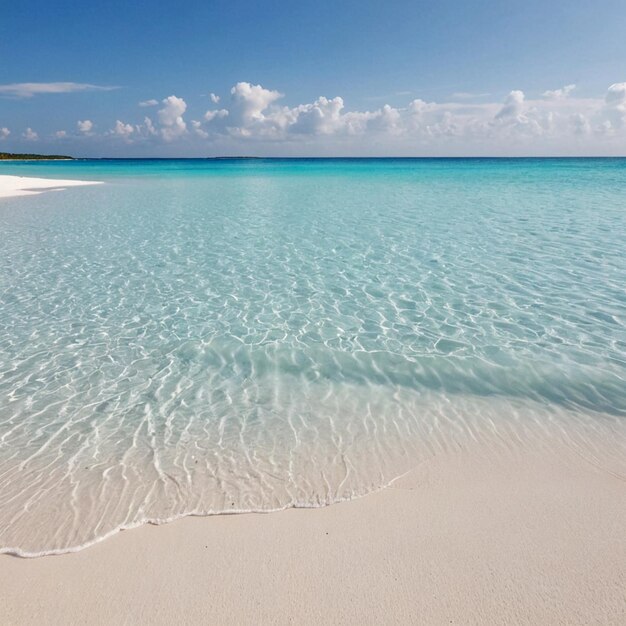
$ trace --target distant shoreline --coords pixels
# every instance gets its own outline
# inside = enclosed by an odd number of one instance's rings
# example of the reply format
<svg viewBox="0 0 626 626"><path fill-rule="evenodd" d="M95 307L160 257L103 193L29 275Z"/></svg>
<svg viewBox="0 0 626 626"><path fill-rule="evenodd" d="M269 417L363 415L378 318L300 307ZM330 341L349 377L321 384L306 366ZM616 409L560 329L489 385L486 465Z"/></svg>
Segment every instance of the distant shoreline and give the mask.
<svg viewBox="0 0 626 626"><path fill-rule="evenodd" d="M0 152L0 161L30 161L53 160L74 160L74 157L63 155L44 155L25 153L16 153Z"/></svg>
<svg viewBox="0 0 626 626"><path fill-rule="evenodd" d="M245 160L256 161L260 160L269 161L337 161L341 160L350 161L394 160L401 161L450 161L473 160L477 161L546 160L616 160L626 159L626 155L602 156L533 156L529 155L525 156L207 156L185 157L157 157L141 156L119 157L100 156L96 157L80 157L57 155L35 155L0 153L0 162L35 161L149 161L241 161Z"/></svg>

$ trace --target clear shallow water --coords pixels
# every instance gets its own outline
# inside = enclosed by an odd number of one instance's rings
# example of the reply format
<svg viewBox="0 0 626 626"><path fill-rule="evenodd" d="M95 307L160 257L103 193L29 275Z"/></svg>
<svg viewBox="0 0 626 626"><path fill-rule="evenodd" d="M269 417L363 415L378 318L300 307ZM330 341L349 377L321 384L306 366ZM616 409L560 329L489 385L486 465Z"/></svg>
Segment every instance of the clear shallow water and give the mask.
<svg viewBox="0 0 626 626"><path fill-rule="evenodd" d="M121 528L193 514L272 510L293 506L319 506L376 490L434 453L480 441L503 450L561 439L607 470L623 475L626 439L626 159L437 160L98 161L0 164L0 173L103 181L107 184L0 201L0 549L30 556L83 547Z"/></svg>

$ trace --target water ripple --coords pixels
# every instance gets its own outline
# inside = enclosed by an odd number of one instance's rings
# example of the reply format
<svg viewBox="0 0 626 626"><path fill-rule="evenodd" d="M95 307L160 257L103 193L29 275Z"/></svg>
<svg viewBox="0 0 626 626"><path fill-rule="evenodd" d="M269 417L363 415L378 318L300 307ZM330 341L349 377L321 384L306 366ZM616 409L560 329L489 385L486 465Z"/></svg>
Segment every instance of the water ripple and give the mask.
<svg viewBox="0 0 626 626"><path fill-rule="evenodd" d="M275 510L291 506L319 506L376 490L429 455L477 440L505 451L517 445L543 445L558 438L617 476L626 474L626 272L621 235L626 231L626 171L588 165L572 177L567 162L542 170L538 164L486 166L469 176L462 163L440 169L421 164L369 171L280 171L287 163L249 172L151 177L108 176L107 185L5 202L0 207L3 241L0 253L0 549L26 555L64 551L93 543L118 529L193 514Z"/></svg>

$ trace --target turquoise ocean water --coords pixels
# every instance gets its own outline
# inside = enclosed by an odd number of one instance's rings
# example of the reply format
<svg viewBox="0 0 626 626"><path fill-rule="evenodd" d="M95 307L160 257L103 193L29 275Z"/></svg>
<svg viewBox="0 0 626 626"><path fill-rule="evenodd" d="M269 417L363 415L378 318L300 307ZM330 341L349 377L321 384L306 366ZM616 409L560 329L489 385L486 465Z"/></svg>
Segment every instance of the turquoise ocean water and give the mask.
<svg viewBox="0 0 626 626"><path fill-rule="evenodd" d="M430 456L480 442L504 453L518 445L548 446L556 439L574 447L593 463L624 476L626 443L626 159L392 159L260 160L118 160L0 164L0 174L102 181L106 184L0 200L0 550L29 556L78 549L123 528L195 514L274 510L292 506L319 506L375 491Z"/></svg>

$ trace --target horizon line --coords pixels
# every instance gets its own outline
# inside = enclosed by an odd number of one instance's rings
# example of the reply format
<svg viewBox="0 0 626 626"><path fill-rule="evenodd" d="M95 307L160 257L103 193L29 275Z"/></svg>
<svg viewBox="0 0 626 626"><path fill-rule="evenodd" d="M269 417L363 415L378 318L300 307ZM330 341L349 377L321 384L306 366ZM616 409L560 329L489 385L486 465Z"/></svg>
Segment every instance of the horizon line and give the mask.
<svg viewBox="0 0 626 626"><path fill-rule="evenodd" d="M175 156L138 156L116 157L110 156L88 157L47 154L32 154L40 158L36 159L26 158L0 159L0 163L9 163L13 161L29 161L46 160L46 156L51 160L63 162L72 161L105 160L224 160L367 160L435 160L470 159L599 159L626 159L626 154L620 155L493 155L474 155L416 156L275 156L253 156L245 155L229 156L225 155L219 156L197 156L193 157Z"/></svg>

